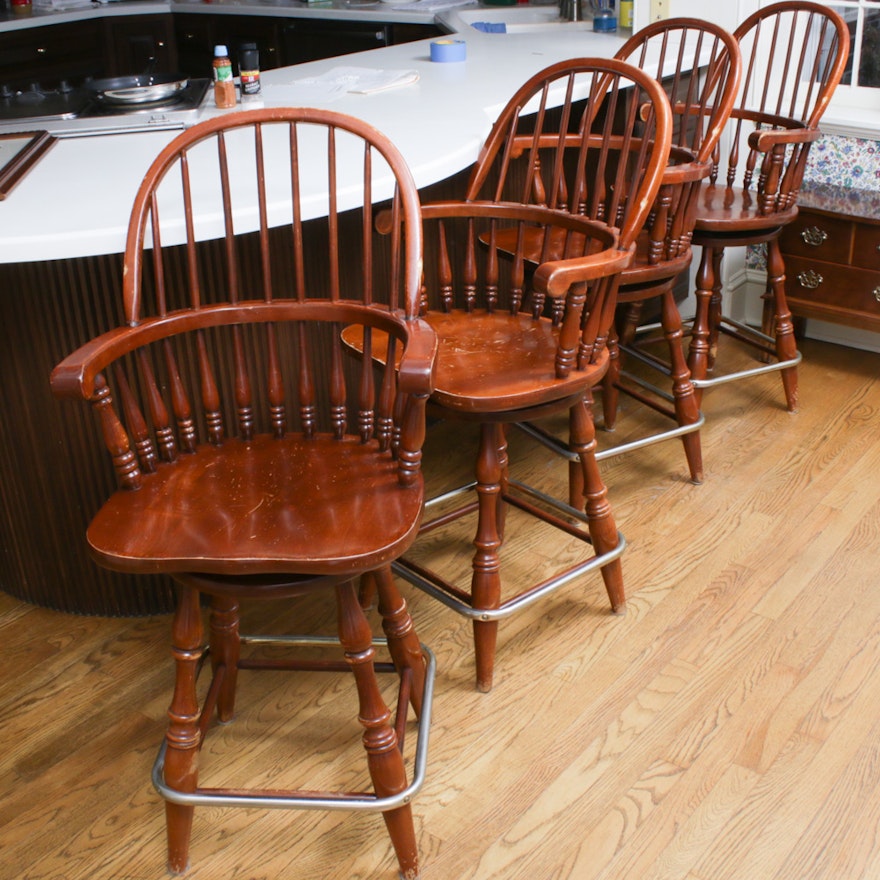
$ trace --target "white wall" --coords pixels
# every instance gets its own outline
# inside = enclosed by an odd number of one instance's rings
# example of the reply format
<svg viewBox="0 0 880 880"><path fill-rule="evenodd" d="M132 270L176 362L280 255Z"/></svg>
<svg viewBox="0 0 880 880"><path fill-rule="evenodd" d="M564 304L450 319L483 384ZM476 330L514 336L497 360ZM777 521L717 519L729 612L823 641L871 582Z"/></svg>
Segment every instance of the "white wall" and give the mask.
<svg viewBox="0 0 880 880"><path fill-rule="evenodd" d="M668 0L670 17L693 17L714 22L732 31L744 18L758 7L758 0L729 0L729 2L718 2L718 0ZM634 27L638 30L650 21L650 0L634 0Z"/></svg>

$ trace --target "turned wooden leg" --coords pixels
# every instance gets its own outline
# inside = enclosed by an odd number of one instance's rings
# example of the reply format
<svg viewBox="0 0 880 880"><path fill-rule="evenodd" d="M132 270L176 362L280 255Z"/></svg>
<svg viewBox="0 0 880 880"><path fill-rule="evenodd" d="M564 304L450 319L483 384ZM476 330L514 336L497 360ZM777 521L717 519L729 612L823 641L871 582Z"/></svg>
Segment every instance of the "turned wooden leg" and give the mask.
<svg viewBox="0 0 880 880"><path fill-rule="evenodd" d="M724 249L714 249L712 256L713 263L712 268L712 291L709 303L709 316L708 323L709 327L708 348L708 367L710 371L714 368L717 356L718 346L723 309L722 286L722 275L721 264L724 253Z"/></svg>
<svg viewBox="0 0 880 880"><path fill-rule="evenodd" d="M622 345L632 345L635 340L644 304L640 301L636 301L628 304L625 308L623 318L618 328L618 334Z"/></svg>
<svg viewBox="0 0 880 880"><path fill-rule="evenodd" d="M490 610L499 608L501 593L499 550L501 543L499 528L499 497L501 492L502 466L499 451L503 449L506 457L506 444L502 426L498 424L482 424L481 435L476 471L478 502L478 525L474 543L476 550L472 563L473 569L471 591L473 608ZM492 686L498 622L474 620L473 625L477 689L487 693Z"/></svg>
<svg viewBox="0 0 880 880"><path fill-rule="evenodd" d="M597 554L608 552L618 546L619 535L607 497L607 490L601 478L595 456L596 447L595 430L591 413L583 401L572 409L571 423L573 428L571 446L579 455L582 470L585 493L585 510L593 546ZM617 559L602 567L602 575L613 612L617 614L625 613L625 595L621 562Z"/></svg>
<svg viewBox="0 0 880 880"><path fill-rule="evenodd" d="M426 676L426 667L419 640L409 611L394 582L390 567L386 567L374 573L372 577L378 588L378 610L382 618L382 626L388 641L389 651L399 675L410 673L413 679L410 700L417 717L421 716Z"/></svg>
<svg viewBox="0 0 880 880"><path fill-rule="evenodd" d="M695 392L686 363L682 346L682 326L680 314L672 290L665 292L662 298L662 323L664 335L669 349L675 414L679 427L698 423L700 415ZM703 469L700 434L697 430L681 437L693 483L701 483L703 479Z"/></svg>
<svg viewBox="0 0 880 880"><path fill-rule="evenodd" d="M374 572L366 572L360 577L359 592L359 600L362 608L366 611L371 609L375 600L377 588Z"/></svg>
<svg viewBox="0 0 880 880"><path fill-rule="evenodd" d="M383 798L401 792L407 785L404 763L391 720L391 713L381 696L375 672L371 630L359 602L354 583L350 581L336 587L339 636L348 663L354 676L359 698L359 721L364 729L363 744L367 754L368 767L376 795ZM398 859L401 875L406 880L417 880L419 873L418 857L411 808L407 805L382 813Z"/></svg>
<svg viewBox="0 0 880 880"><path fill-rule="evenodd" d="M618 389L621 369L621 354L617 334L612 330L608 339L609 367L602 381L602 401L604 429L609 432L614 430L616 423L616 418L619 402L619 393Z"/></svg>
<svg viewBox="0 0 880 880"><path fill-rule="evenodd" d="M166 735L167 746L164 769L164 782L170 787L183 792L195 792L197 785L200 738L199 713L196 684L199 661L203 652L203 630L198 590L181 586L178 592L178 603L172 627L172 653L175 663L175 682L173 698L168 711L169 725ZM182 873L187 870L189 859L189 846L194 808L166 801L166 818L168 853L168 870L174 873Z"/></svg>
<svg viewBox="0 0 880 880"><path fill-rule="evenodd" d="M238 665L240 656L239 603L233 598L225 596L213 596L211 603L211 612L209 621L210 639L210 658L214 676L221 673L223 677L217 700L217 714L220 721L226 723L234 718Z"/></svg>
<svg viewBox="0 0 880 880"><path fill-rule="evenodd" d="M505 496L508 490L509 462L506 428L503 424L498 426L500 443L497 449L499 476L499 491L496 496L497 500L496 518L499 540L503 544L508 506Z"/></svg>
<svg viewBox="0 0 880 880"><path fill-rule="evenodd" d="M583 510L586 503L583 474L583 469L579 460L575 461L569 460L568 466L569 476L569 506L578 510ZM572 445L572 438L576 437L578 430L576 423L578 411L572 408L569 412L569 446L572 451L576 451ZM591 391L584 396L584 406L592 413L594 402Z"/></svg>
<svg viewBox="0 0 880 880"><path fill-rule="evenodd" d="M713 265L714 265L713 249L703 246L701 258L696 277L695 303L695 316L693 322L688 357L688 368L693 379L702 380L707 377L709 366L709 341L710 305L714 283ZM695 397L698 408L702 400L702 389L697 387L695 391Z"/></svg>
<svg viewBox="0 0 880 880"><path fill-rule="evenodd" d="M784 290L785 282L785 267L778 240L773 238L768 244L768 290L771 294L773 309L773 323L775 335L777 357L780 361L791 360L797 356L797 346L791 314L788 308ZM798 368L794 366L781 371L787 407L790 412L796 412L798 408Z"/></svg>

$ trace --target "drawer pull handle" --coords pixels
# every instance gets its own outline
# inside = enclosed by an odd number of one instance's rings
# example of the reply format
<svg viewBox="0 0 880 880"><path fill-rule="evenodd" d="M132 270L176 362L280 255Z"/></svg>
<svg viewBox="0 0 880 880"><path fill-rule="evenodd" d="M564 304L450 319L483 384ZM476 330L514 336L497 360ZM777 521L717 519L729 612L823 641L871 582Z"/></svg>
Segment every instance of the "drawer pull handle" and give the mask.
<svg viewBox="0 0 880 880"><path fill-rule="evenodd" d="M807 289L817 289L824 280L821 274L811 269L809 269L798 274L797 279L801 286Z"/></svg>
<svg viewBox="0 0 880 880"><path fill-rule="evenodd" d="M815 226L811 226L802 230L801 235L803 241L810 246L817 247L824 243L828 238L828 233L821 229Z"/></svg>
<svg viewBox="0 0 880 880"><path fill-rule="evenodd" d="M880 302L880 286L873 288L873 294L875 301Z"/></svg>

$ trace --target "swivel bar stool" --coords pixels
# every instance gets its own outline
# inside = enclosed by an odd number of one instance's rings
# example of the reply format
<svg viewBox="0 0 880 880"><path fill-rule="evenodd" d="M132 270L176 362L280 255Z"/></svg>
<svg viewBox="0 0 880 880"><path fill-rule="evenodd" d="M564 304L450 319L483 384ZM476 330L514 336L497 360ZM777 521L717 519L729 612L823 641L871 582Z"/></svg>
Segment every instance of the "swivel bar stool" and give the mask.
<svg viewBox="0 0 880 880"><path fill-rule="evenodd" d="M169 869L186 871L196 805L382 811L404 879L420 875L410 801L424 781L433 666L391 577L390 565L416 539L424 506L421 455L436 345L434 332L418 315L422 236L418 195L404 160L386 137L361 121L322 110L278 108L229 114L197 125L175 138L152 163L134 202L124 257L122 325L86 343L51 374L54 393L91 402L120 484L95 515L86 533L91 552L99 564L125 572L172 575L179 590L171 637L176 676L167 734L154 768L154 780L166 803ZM198 784L199 754L213 717L232 721L240 669L338 670L352 675L372 789L349 791L206 788ZM239 633L240 601L289 599L324 591L336 608L339 641L322 636L244 636ZM358 601L357 580L365 577L376 585L391 664L379 665L372 631ZM402 751L409 703L420 717L413 778L408 780ZM357 324L369 342L360 361L343 357L340 329ZM376 669L395 671L400 681L395 719L378 688ZM397 221L393 236L376 235L372 202L387 204ZM390 368L375 376L372 335L382 335ZM207 662L212 675L203 696L196 679ZM203 642L202 597L209 603L208 645ZM284 656L265 656L267 643L286 649ZM316 749L323 746L324 732L315 724Z"/></svg>
<svg viewBox="0 0 880 880"><path fill-rule="evenodd" d="M747 18L734 32L743 58L744 76L728 129L728 147L717 155L717 165L701 194L695 221L694 244L703 247L697 278L695 318L693 322L688 361L699 400L705 389L746 377L780 370L788 411L796 411L798 404L797 365L801 359L784 293L785 269L778 242L781 231L797 215L797 200L810 145L820 137L819 123L844 72L849 50L849 34L845 22L831 7L817 3L791 0L766 6ZM767 245L767 276L761 331L723 314L721 265L726 248ZM714 374L720 334L737 339L757 352L761 364Z"/></svg>

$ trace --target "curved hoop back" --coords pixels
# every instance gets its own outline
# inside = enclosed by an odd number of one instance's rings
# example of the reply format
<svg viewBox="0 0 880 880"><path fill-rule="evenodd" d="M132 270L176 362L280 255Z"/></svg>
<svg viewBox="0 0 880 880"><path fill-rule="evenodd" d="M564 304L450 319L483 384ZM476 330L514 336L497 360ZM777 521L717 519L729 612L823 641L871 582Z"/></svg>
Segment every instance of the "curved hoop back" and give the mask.
<svg viewBox="0 0 880 880"><path fill-rule="evenodd" d="M269 303L278 296L300 300L312 297L318 288L330 299L348 298L382 302L416 315L420 280L421 233L418 194L407 164L390 140L367 123L346 115L313 108L274 108L224 115L192 127L170 142L151 165L138 191L132 212L125 252L124 303L126 322L134 325L150 314L162 315L176 308L200 308L220 273L229 303L258 299ZM387 290L378 291L370 274L376 266L371 243L375 216L374 203L390 199L402 222L395 225L403 237L392 244L395 273ZM355 247L362 250L363 275L357 280L349 269L341 283L343 250L349 268L351 253L339 237L345 229L342 214L353 209L360 211L360 226L349 229ZM201 241L223 242L212 265L199 256ZM255 256L245 257L235 239L245 234L251 237ZM172 288L176 276L184 277L185 301L176 300Z"/></svg>
<svg viewBox="0 0 880 880"><path fill-rule="evenodd" d="M750 16L733 32L742 52L744 74L735 114L752 114L796 120L809 130L817 127L844 72L850 45L849 31L841 16L828 6L806 0L789 0L762 8Z"/></svg>
<svg viewBox="0 0 880 880"><path fill-rule="evenodd" d="M477 161L467 189L467 200L485 199L543 205L600 220L620 230L620 247L626 249L634 242L647 217L669 156L673 119L666 94L652 76L627 63L612 59L582 58L559 62L534 75L515 93L497 119Z"/></svg>
<svg viewBox="0 0 880 880"><path fill-rule="evenodd" d="M712 180L722 179L729 188L738 185L747 191L754 185L757 190L757 212L762 215L790 211L796 203L810 144L820 136L818 125L844 72L849 52L849 32L843 19L830 7L805 0L789 0L763 8L750 16L733 32L742 53L743 77L738 98L732 113L731 137L725 160L713 173Z"/></svg>
<svg viewBox="0 0 880 880"><path fill-rule="evenodd" d="M716 24L694 18L675 18L650 24L632 36L616 54L616 58L638 66L659 81L667 94L676 123L673 144L691 151L696 162L709 161L732 111L741 77L741 56L738 44L733 35Z"/></svg>

